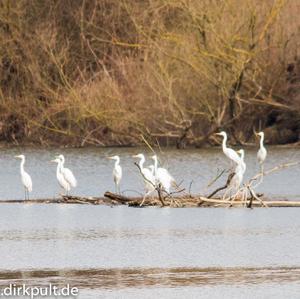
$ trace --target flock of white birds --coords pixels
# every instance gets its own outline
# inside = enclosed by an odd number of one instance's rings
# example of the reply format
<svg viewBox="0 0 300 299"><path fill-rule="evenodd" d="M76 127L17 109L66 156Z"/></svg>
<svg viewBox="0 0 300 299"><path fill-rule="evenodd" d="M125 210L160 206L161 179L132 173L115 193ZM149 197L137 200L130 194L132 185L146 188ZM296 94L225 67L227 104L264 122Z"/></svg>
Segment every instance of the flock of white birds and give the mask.
<svg viewBox="0 0 300 299"><path fill-rule="evenodd" d="M157 155L153 155L152 157L154 164L144 168L145 158L144 154L141 153L133 156L133 158L138 158L139 162L138 164L145 186L145 193L141 204L142 206L147 196L149 196L156 190L158 186L169 195L172 185L176 185L175 179L170 174L167 169L158 166L158 160ZM232 189L239 190L246 170L246 165L244 161L244 157L245 153L243 149L236 151L228 147L227 146L227 133L223 131L215 134L223 137L222 146L223 153L227 156L234 165L234 174L230 182L228 190ZM57 163L56 176L59 185L64 189L67 194L73 188L77 186L77 181L71 170L65 167L64 168L65 159L63 155L55 156L55 159L51 161ZM14 157L21 159L20 170L21 180L25 190L25 199L29 199L29 194L32 190L32 180L29 174L24 170L25 159L25 155L19 155ZM120 184L122 177L122 168L120 164L120 157L116 155L108 158L116 161L115 162L113 170L113 177L117 193L120 193ZM257 158L260 165L261 174L263 174L263 165L267 156L267 152L264 146L264 132L260 132L256 134L260 137L260 146L257 154Z"/></svg>

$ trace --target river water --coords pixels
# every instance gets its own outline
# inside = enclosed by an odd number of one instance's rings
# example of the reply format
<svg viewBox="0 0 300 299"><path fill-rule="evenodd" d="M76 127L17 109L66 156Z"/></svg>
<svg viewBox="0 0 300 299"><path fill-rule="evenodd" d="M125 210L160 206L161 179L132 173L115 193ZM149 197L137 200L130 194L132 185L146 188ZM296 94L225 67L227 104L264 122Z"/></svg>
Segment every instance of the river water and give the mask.
<svg viewBox="0 0 300 299"><path fill-rule="evenodd" d="M300 212L297 208L233 209L196 208L176 209L112 207L83 205L60 205L2 204L0 210L0 289L11 283L33 285L46 285L50 282L59 286L69 284L79 288L79 298L210 298L300 298ZM23 198L23 192L19 175L19 160L13 158L15 154L25 153L27 158L25 168L32 175L33 187L32 198L55 198L60 191L55 176L55 165L49 162L55 154L62 153L66 155L66 166L72 169L80 184L72 193L89 196L101 196L105 191L114 189L111 174L113 162L105 158L110 155L120 154L124 175L121 188L126 195L136 195L143 190L141 180L131 156L144 149L81 149L49 150L24 148L0 150L0 199ZM219 148L209 149L177 151L167 150L160 154L161 160L180 184L195 193L200 192L207 193L222 184L222 179L209 189L205 186L221 170L230 166ZM259 190L269 197L299 200L300 187L298 183L299 167L293 167L266 177ZM300 160L300 152L296 149L275 148L270 148L265 168L269 169L278 164ZM255 149L246 149L247 178L252 177L257 171L255 160Z"/></svg>

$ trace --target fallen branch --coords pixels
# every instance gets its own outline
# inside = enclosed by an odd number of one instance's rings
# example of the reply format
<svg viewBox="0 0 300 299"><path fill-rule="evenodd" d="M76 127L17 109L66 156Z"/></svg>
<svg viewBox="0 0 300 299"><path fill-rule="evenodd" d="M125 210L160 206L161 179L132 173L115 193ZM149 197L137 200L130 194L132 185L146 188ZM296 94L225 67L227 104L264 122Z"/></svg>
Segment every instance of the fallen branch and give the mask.
<svg viewBox="0 0 300 299"><path fill-rule="evenodd" d="M209 195L208 194L207 198L211 198L212 197L220 191L225 189L229 186L232 179L235 174L236 173L230 173L228 176L226 183L224 186L220 187L215 190Z"/></svg>
<svg viewBox="0 0 300 299"><path fill-rule="evenodd" d="M250 185L251 187L251 184L262 176L265 176L277 171L281 170L285 168L287 168L298 165L300 164L300 161L296 162L285 163L274 167L273 168L263 172L264 173L259 173L255 175L255 176L250 179L247 185ZM256 185L254 188L257 187Z"/></svg>

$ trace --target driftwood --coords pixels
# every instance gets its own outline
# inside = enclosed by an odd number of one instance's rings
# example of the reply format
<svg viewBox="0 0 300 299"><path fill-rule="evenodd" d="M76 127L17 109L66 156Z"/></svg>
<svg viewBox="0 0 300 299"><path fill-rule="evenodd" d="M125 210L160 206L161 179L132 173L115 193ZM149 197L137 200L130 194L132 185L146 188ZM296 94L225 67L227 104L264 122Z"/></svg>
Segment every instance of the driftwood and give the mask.
<svg viewBox="0 0 300 299"><path fill-rule="evenodd" d="M179 197L165 198L165 206L168 207L244 207L245 203L249 207L262 207L266 206L271 207L300 207L300 201L293 201L283 200L277 201L273 200L265 200L263 205L261 200L257 200L255 197L247 199L247 201L238 200L223 200L219 198L210 198L199 196ZM128 197L110 192L106 192L103 197L90 197L68 196L62 196L61 198L49 199L12 200L0 200L0 203L7 204L7 203L12 204L14 203L19 204L77 204L102 205L106 205L110 206L115 205L125 205L131 207L139 207L143 197ZM162 207L161 203L158 197L145 199L144 206Z"/></svg>
<svg viewBox="0 0 300 299"><path fill-rule="evenodd" d="M210 198L199 196L192 197L181 197L165 198L165 207L178 207L178 205L173 205L174 199L179 203L179 207L227 207L231 206L236 207L242 207L245 205L245 201L239 200L223 200L219 198ZM259 198L253 197L255 198L250 197L246 202L247 207L300 207L300 201L294 201L282 200L278 201L266 200L263 203ZM109 192L107 192L103 195L106 197L112 199L122 205L134 206L139 207L142 200L142 198L131 198ZM158 198L149 198L144 201L144 206L161 206L160 202ZM251 206L248 205L251 201Z"/></svg>

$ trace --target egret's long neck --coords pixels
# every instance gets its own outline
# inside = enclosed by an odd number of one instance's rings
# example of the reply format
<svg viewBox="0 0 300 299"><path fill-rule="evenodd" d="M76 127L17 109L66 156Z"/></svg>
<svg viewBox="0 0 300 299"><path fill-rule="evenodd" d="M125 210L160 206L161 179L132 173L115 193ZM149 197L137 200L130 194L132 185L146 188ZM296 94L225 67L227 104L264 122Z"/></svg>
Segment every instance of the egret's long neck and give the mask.
<svg viewBox="0 0 300 299"><path fill-rule="evenodd" d="M64 167L65 160L64 157L63 157L60 162L59 165L60 163L60 169L63 169Z"/></svg>
<svg viewBox="0 0 300 299"><path fill-rule="evenodd" d="M143 155L140 159L139 166L142 171L143 167L145 161L145 157Z"/></svg>
<svg viewBox="0 0 300 299"><path fill-rule="evenodd" d="M222 147L223 151L226 150L227 146L226 145L227 139L227 135L224 135L222 143Z"/></svg>
<svg viewBox="0 0 300 299"><path fill-rule="evenodd" d="M154 158L154 175L156 175L158 166L158 161L156 155Z"/></svg>
<svg viewBox="0 0 300 299"><path fill-rule="evenodd" d="M241 152L241 161L244 161L244 152Z"/></svg>
<svg viewBox="0 0 300 299"><path fill-rule="evenodd" d="M56 175L59 176L61 169L61 162L60 160L57 164Z"/></svg>
<svg viewBox="0 0 300 299"><path fill-rule="evenodd" d="M118 166L120 162L120 158L118 157L117 156L115 163L115 167L117 167Z"/></svg>
<svg viewBox="0 0 300 299"><path fill-rule="evenodd" d="M23 157L20 164L20 170L21 174L25 172L24 168L25 160Z"/></svg>
<svg viewBox="0 0 300 299"><path fill-rule="evenodd" d="M260 142L260 148L263 148L264 146L263 141L264 143L264 135L261 135Z"/></svg>

